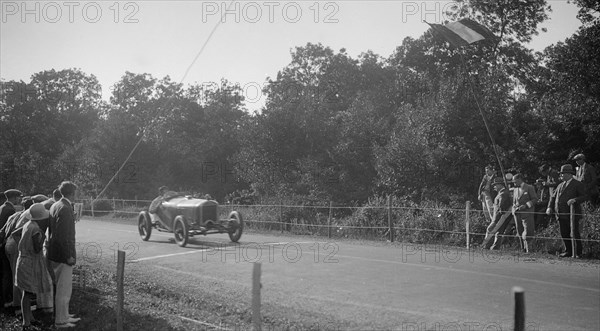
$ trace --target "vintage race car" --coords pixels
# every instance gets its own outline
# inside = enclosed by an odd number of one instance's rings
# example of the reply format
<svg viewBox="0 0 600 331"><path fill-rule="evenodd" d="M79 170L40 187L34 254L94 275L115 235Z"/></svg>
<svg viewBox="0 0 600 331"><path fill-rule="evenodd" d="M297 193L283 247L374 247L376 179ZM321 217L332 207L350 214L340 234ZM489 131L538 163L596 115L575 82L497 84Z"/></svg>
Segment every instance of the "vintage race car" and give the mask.
<svg viewBox="0 0 600 331"><path fill-rule="evenodd" d="M236 211L230 212L227 219L218 220L218 203L213 200L200 199L185 195L178 195L166 198L158 203L154 208L151 206L150 210L140 211L138 219L138 228L141 239L145 241L149 240L153 227L159 231L174 233L175 240L179 246L184 247L188 242L189 237L218 233L228 233L230 239L234 242L238 242L242 234L244 225L242 215Z"/></svg>

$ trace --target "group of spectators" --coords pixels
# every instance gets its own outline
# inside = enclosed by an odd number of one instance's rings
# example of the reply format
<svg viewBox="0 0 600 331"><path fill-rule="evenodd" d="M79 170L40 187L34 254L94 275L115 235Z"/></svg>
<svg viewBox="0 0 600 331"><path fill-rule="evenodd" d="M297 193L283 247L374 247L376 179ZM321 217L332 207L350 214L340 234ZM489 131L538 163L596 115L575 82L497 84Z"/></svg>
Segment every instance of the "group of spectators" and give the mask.
<svg viewBox="0 0 600 331"><path fill-rule="evenodd" d="M484 214L489 223L481 248L494 250L501 246L503 237L512 233L513 225L516 229L523 252L527 253L532 249L533 237L536 229L547 225L549 220L553 215L558 222L565 249L559 257L581 257L582 249L580 234L580 222L582 215L582 205L592 206L598 199L599 191L596 170L586 162L585 155L579 154L574 157L577 166L575 170L571 164L565 164L558 171L545 164L539 168L540 178L532 185L525 183L521 174L516 174L511 178L496 177L496 171L493 166L487 166L479 190L479 198L482 204ZM571 232L571 205L574 210L573 238L575 239L575 251L573 251Z"/></svg>
<svg viewBox="0 0 600 331"><path fill-rule="evenodd" d="M76 184L65 180L53 193L51 199L43 195L25 196L15 188L0 192L0 198L6 199L0 207L0 308L3 314L22 314L24 330L29 329L32 325L41 326L42 322L33 316L31 306L34 298L38 312L45 315L54 315L54 324L56 328L73 328L80 319L69 313L69 305L72 289L72 271L76 261L74 200L77 188Z"/></svg>

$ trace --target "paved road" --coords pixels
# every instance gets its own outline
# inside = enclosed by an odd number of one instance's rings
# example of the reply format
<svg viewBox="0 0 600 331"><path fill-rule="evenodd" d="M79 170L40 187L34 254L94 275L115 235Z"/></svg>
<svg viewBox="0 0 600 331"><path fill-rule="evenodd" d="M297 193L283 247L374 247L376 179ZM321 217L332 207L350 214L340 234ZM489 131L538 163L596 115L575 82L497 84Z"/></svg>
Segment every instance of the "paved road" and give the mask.
<svg viewBox="0 0 600 331"><path fill-rule="evenodd" d="M172 234L154 232L149 242L140 241L135 225L84 219L76 225L79 245L79 262L92 263L99 258L113 258L117 248L127 250L127 261L146 268L149 273L162 272L196 278L200 281L227 286L238 290L249 291L252 262L262 262L262 300L265 308L274 307L295 309L309 315L313 313L348 322L351 326L406 330L512 330L512 286L519 286L525 289L527 324L529 330L600 330L600 270L597 265L586 265L555 260L536 261L522 256L492 255L436 246L392 245L381 243L328 242L308 237L244 234L239 245L230 243L226 234L195 237L187 247L181 248L174 243Z"/></svg>

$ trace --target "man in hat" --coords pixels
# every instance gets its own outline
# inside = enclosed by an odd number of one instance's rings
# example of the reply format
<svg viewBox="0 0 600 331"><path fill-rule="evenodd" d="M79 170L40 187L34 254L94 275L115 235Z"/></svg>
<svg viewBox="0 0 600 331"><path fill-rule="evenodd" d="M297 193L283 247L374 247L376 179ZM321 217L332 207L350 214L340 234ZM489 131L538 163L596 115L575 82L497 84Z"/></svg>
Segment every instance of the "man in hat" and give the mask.
<svg viewBox="0 0 600 331"><path fill-rule="evenodd" d="M492 189L492 182L495 176L496 172L492 165L485 166L485 173L483 177L478 190L479 200L482 204L483 213L485 218L490 222L492 221L493 201L495 197L495 193Z"/></svg>
<svg viewBox="0 0 600 331"><path fill-rule="evenodd" d="M497 194L494 200L493 215L493 219L487 228L486 232L486 236L482 244L482 248L487 249L494 249L501 244L501 240L498 234L502 232L503 233L510 222L510 216L512 216L511 209L511 200L509 192L505 187L505 183L502 177L497 177L492 181L493 188L497 193ZM492 245L491 238L495 238Z"/></svg>
<svg viewBox="0 0 600 331"><path fill-rule="evenodd" d="M534 206L538 199L537 194L533 186L524 182L521 174L517 174L512 178L515 185L513 193L513 209L515 216L515 224L517 228L517 232L522 240L522 248L525 253L528 253L530 248L528 242L534 234L535 227L534 212L535 211Z"/></svg>
<svg viewBox="0 0 600 331"><path fill-rule="evenodd" d="M560 231L565 248L564 252L559 255L561 257L576 256L581 256L582 252L582 247L580 239L579 224L582 211L581 204L587 200L587 194L584 185L580 182L574 179L575 172L570 164L566 164L561 167L560 173L560 177L562 181L557 188L554 195L550 198L546 212L548 216L554 213L559 223ZM571 238L570 213L571 206L574 206L574 227L573 232L574 238ZM575 239L576 252L572 251L572 239Z"/></svg>
<svg viewBox="0 0 600 331"><path fill-rule="evenodd" d="M6 200L2 206L0 206L0 228L4 226L9 217L16 212L15 206L20 204L21 198L24 195L18 190L14 189L10 189L4 192Z"/></svg>
<svg viewBox="0 0 600 331"><path fill-rule="evenodd" d="M5 247L3 243L0 247L0 309L4 310L4 304L7 302L12 301L12 273L9 260L5 252ZM15 206L20 204L23 193L15 189L9 189L3 193L7 199L0 208L0 228L4 227L8 220L16 211Z"/></svg>
<svg viewBox="0 0 600 331"><path fill-rule="evenodd" d="M575 179L583 183L587 194L590 201L595 202L598 197L598 184L597 180L596 171L594 167L587 163L586 164L586 159L584 154L577 154L574 158L579 167L578 167Z"/></svg>

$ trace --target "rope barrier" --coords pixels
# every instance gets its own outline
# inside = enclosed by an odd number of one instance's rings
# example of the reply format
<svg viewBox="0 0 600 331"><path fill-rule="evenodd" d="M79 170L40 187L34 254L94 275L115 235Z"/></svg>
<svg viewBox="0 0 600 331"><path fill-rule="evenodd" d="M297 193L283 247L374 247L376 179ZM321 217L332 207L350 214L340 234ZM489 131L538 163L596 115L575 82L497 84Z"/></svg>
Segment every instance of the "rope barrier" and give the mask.
<svg viewBox="0 0 600 331"><path fill-rule="evenodd" d="M223 207L235 208L237 207L254 209L263 208L296 208L325 209L329 210L330 208L335 209L379 209L386 210L390 208L393 210L403 210L426 211L438 211L442 212L445 211L462 212L466 211L463 209L432 207L414 207L394 206L390 207L386 206L332 206L326 205L322 206L306 205L287 205L283 204L271 205L258 205L222 204ZM97 199L93 201L107 201L111 203L114 201L119 201L119 203L126 202L126 201L150 203L153 200L145 200L103 199ZM600 217L600 212L594 212L596 213L574 214L577 216L585 216L587 215ZM95 212L128 212L130 211L112 210L102 210L94 209ZM530 214L539 215L546 215L544 207L544 211L538 212L529 212ZM479 210L471 209L470 212L479 214L483 214L484 210ZM79 202L89 202L89 200L76 200ZM89 208L83 211L90 211Z"/></svg>
<svg viewBox="0 0 600 331"><path fill-rule="evenodd" d="M293 225L299 227L308 227L327 228L330 226L323 224L316 224L296 223L273 221L247 220L244 221L248 223L281 224L288 224ZM463 231L444 230L436 229L414 228L397 227L393 227L394 230L416 231L435 232L464 235L467 234ZM373 227L365 226L351 226L341 225L332 225L331 228L346 229L388 229L388 226L377 226ZM558 240L563 240L559 237L546 237L532 236L527 238L530 239ZM600 240L594 239L583 239L582 237L581 241L590 242L600 242ZM470 232L471 235L484 236L486 235L486 233L474 232ZM516 234L514 235L505 235L508 237L517 236Z"/></svg>
<svg viewBox="0 0 600 331"><path fill-rule="evenodd" d="M379 209L383 211L390 209L403 210L437 211L442 212L449 211L465 213L464 209L439 208L423 207L400 207L378 206L354 207L356 206L323 206L301 205L250 205L228 204L221 206L231 208L247 208L251 209L274 208L303 208L328 210L333 209ZM290 225L297 227L330 228L336 228L339 230L354 230L358 229L371 230L388 230L389 226L366 226L335 224L322 224L300 223L287 222L275 220L271 221L257 220L246 219L246 223ZM399 227L397 226L392 228L397 231L416 231L431 232L466 235L465 231L435 229ZM122 210L102 210L94 209L93 212L98 213L115 213L131 215L137 215L140 211ZM122 205L125 201L135 202L135 205L140 202L152 202L150 200L102 199L98 199L107 201L111 203L117 202ZM536 236L528 237L528 239L557 240L563 240L558 233L556 237L546 237ZM575 214L581 216L600 217L600 213ZM600 243L600 239L586 239L582 238L581 242L589 242ZM481 236L485 236L486 233L468 231L470 235ZM470 212L481 214L483 210L470 210ZM533 214L542 215L546 215L545 212L532 212ZM83 212L92 212L92 209L84 209ZM458 225L461 222L454 222ZM600 226L600 224L593 224Z"/></svg>

